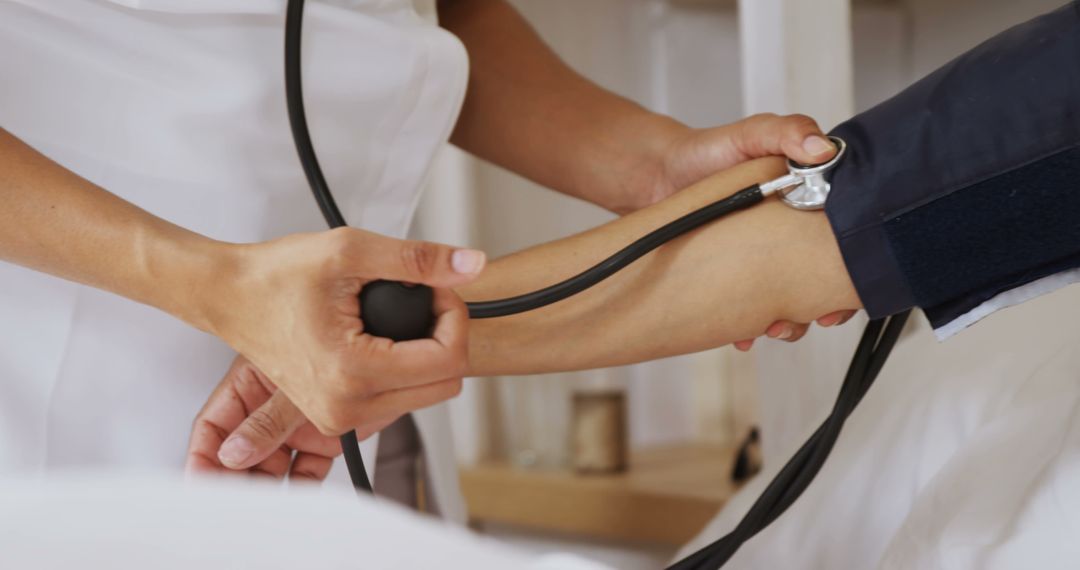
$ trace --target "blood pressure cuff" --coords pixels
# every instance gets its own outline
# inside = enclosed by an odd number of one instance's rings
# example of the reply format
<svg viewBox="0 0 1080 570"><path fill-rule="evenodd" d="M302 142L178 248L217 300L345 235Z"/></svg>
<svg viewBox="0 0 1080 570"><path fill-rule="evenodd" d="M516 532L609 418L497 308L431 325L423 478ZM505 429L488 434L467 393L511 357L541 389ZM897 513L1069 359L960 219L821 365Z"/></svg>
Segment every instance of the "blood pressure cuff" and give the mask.
<svg viewBox="0 0 1080 570"><path fill-rule="evenodd" d="M1080 279L1080 124L1080 2L1074 1L1059 9L1001 33L935 71L896 96L838 126L832 133L848 142L848 153L831 174L832 190L825 209L857 292L872 319L921 306L941 338L950 335L993 311Z"/></svg>

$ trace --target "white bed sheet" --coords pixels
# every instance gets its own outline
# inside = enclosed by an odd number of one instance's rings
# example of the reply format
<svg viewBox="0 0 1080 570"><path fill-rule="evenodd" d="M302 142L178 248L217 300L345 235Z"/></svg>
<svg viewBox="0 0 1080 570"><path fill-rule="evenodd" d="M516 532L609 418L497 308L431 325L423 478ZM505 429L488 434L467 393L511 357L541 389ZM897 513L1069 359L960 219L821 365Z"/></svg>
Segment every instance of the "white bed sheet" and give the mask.
<svg viewBox="0 0 1080 570"><path fill-rule="evenodd" d="M788 512L739 551L727 569L951 569L1080 568L1080 287L1071 287L1000 313L944 343L937 342L925 322L899 345L876 385L847 423L839 441L817 479ZM780 467L776 461L733 499L725 510L679 555L695 550L730 530ZM795 448L793 443L778 454L788 458ZM784 398L784 393L772 393L763 398Z"/></svg>
<svg viewBox="0 0 1080 570"><path fill-rule="evenodd" d="M96 474L72 474L35 480L0 480L0 567L69 570L96 568L123 569L286 568L291 569L438 569L503 570L518 568L533 570L612 570L603 565L559 553L540 558L518 552L456 526L404 510L387 502L313 488L301 489L243 481L177 481L148 476L137 477Z"/></svg>

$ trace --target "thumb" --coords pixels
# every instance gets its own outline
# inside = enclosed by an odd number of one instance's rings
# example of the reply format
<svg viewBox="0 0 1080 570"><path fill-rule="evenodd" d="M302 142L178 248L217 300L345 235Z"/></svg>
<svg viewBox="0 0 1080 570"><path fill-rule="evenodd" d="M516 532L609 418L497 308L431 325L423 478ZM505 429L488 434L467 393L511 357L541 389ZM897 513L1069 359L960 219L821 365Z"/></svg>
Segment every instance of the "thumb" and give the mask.
<svg viewBox="0 0 1080 570"><path fill-rule="evenodd" d="M298 429L306 423L307 419L282 391L278 390L265 403L255 410L230 434L218 451L218 458L225 467L238 470L247 469L258 464L272 454Z"/></svg>
<svg viewBox="0 0 1080 570"><path fill-rule="evenodd" d="M456 287L473 281L486 265L486 256L482 251L461 248L430 242L411 240L400 240L382 236L374 236L374 242L362 251L362 259L357 260L358 269L364 270L368 277L416 283L442 288Z"/></svg>
<svg viewBox="0 0 1080 570"><path fill-rule="evenodd" d="M819 164L832 158L837 151L836 146L822 131L814 119L803 115L790 115L778 118L781 149L786 156L802 164Z"/></svg>
<svg viewBox="0 0 1080 570"><path fill-rule="evenodd" d="M753 116L741 122L737 134L737 146L750 157L757 157L783 154L799 163L808 164L817 164L828 160L833 157L837 150L835 146L824 134L814 119L804 115L792 115L780 116L769 114L762 114Z"/></svg>

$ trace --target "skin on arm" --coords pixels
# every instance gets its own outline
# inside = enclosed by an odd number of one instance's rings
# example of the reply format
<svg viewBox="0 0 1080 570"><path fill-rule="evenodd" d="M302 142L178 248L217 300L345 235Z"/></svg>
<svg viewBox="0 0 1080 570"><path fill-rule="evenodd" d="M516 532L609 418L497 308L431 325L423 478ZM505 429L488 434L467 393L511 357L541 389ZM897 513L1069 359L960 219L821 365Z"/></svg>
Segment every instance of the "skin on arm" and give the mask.
<svg viewBox="0 0 1080 570"><path fill-rule="evenodd" d="M822 212L801 212L772 199L731 215L666 244L591 289L547 307L509 317L470 321L468 375L529 374L625 364L720 346L752 334L778 318L809 320L813 316L841 309L859 309L860 302L849 279L827 219ZM696 208L784 172L782 159L762 159L719 173L658 204L581 234L543 245L492 262L478 281L457 291L468 300L489 300L532 291L580 272L644 234ZM245 416L240 398L225 399L235 381L228 376L197 419L188 451L188 463L192 469L226 471L217 457L219 441L255 418L263 435L256 457L270 458L307 424L288 398L274 396L261 405L261 414ZM394 419L382 415L359 429L365 436ZM334 440L303 442L307 449L319 450ZM283 463L275 469L263 467L258 471L285 474Z"/></svg>
<svg viewBox="0 0 1080 570"><path fill-rule="evenodd" d="M784 154L803 163L822 162L835 152L813 120L804 116L757 115L730 125L706 129L692 129L597 86L572 70L551 51L522 17L504 0L439 0L441 25L461 39L469 53L471 70L467 95L451 141L464 149L555 190L623 214L648 206L718 171L757 157ZM196 421L196 430L212 437L192 437L188 458L203 468L213 467L219 434L236 430L255 438L261 433L272 435L258 439L259 449L272 449L286 441L286 434L304 421L286 397L276 394L261 405L265 413L252 414L239 426L243 414L225 414L226 407L208 405ZM478 297L489 298L529 290L548 284L553 275L537 273L542 267L530 264L530 253L508 259L497 278L485 281L491 288L475 290ZM667 205L656 213L635 218L626 236L600 233L574 247L594 247L597 260L647 230L645 223L661 224ZM553 353L554 345L546 347L555 361L546 361L535 371L600 365L606 360ZM806 325L778 321L770 327L736 327L751 339L766 329L771 336L796 340ZM384 416L372 413L357 432L365 436L387 420ZM662 351L607 355L615 360L640 361ZM493 347L481 336L473 336L474 354ZM570 270L559 250L555 250L557 266ZM478 330L491 332L489 322L472 322ZM536 318L552 320L558 312L540 312ZM223 385L235 383L239 375L230 373L223 380ZM511 319L500 326L511 328L527 321ZM411 398L408 406L421 407L425 400ZM514 354L493 349L505 361ZM744 340L735 344L747 349L752 341ZM487 359L495 371L503 364ZM235 371L252 365L239 361ZM761 223L773 223L770 219L754 216ZM846 318L837 314L833 325ZM578 299L566 307L580 307ZM512 270L520 262L524 271ZM805 321L824 313L807 316Z"/></svg>
<svg viewBox="0 0 1080 570"><path fill-rule="evenodd" d="M626 213L651 204L715 172L751 158L783 154L806 164L830 159L835 150L811 118L798 115L783 117L764 113L730 125L696 130L607 90L581 76L560 59L513 6L503 0L439 0L440 25L458 37L467 49L470 61L470 76L465 101L451 140L457 146L552 189L585 200L615 212Z"/></svg>
<svg viewBox="0 0 1080 570"><path fill-rule="evenodd" d="M861 306L824 213L796 211L772 196L762 203L719 220L667 244L589 290L547 307L516 316L472 321L470 329L470 375L523 374L612 366L703 350L754 336L778 318L806 322L822 314ZM458 291L467 300L497 299L535 290L580 272L658 226L752 184L770 179L786 171L782 159L759 159L733 168L704 180L662 202L576 236L542 245L492 262L482 278Z"/></svg>
<svg viewBox="0 0 1080 570"><path fill-rule="evenodd" d="M506 0L439 0L440 24L464 42L470 58L469 86L463 107L451 141L465 150L564 194L575 196L623 215L654 203L714 173L753 158L784 155L807 165L831 158L835 150L812 118L801 115L779 116L771 114L756 115L728 125L701 129L691 128L667 116L656 113L599 86L574 71L548 47L526 20ZM804 334L808 325L780 320L734 344L741 350L749 349L758 333L794 342ZM840 324L852 316L852 312L825 315L817 320L823 326Z"/></svg>
<svg viewBox="0 0 1080 570"><path fill-rule="evenodd" d="M52 162L4 130L0 130L0 259L122 295L139 302L156 306L203 330L210 330L211 319L197 299L216 275L235 263L226 244L206 238L153 216Z"/></svg>
<svg viewBox="0 0 1080 570"><path fill-rule="evenodd" d="M153 216L54 163L7 132L0 129L0 259L109 291L156 307L218 337L249 358L280 391L270 397L292 399L323 433L342 433L374 416L398 415L416 407L441 401L457 392L466 363L467 323L463 302L448 288L473 280L486 261L482 253L429 243L404 241L349 228L310 234L300 234L262 243L232 244L209 239ZM399 343L363 333L357 295L366 282L379 278L425 283L434 286L437 323L431 338Z"/></svg>
<svg viewBox="0 0 1080 570"><path fill-rule="evenodd" d="M645 186L659 184L660 170L659 158L670 141L687 129L675 120L649 112L638 104L597 86L567 66L513 7L501 0L440 0L439 5L440 25L456 35L466 45L470 60L470 75L466 97L450 142L476 155L513 171L544 186L621 213L632 211L656 199L645 190L632 187L639 178L649 179Z"/></svg>

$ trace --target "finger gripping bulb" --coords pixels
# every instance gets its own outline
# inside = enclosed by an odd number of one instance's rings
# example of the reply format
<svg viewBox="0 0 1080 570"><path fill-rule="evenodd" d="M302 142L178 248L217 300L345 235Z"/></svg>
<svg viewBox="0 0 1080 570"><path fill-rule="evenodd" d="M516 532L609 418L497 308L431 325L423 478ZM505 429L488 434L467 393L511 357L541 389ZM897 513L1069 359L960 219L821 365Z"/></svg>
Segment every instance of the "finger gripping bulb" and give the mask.
<svg viewBox="0 0 1080 570"><path fill-rule="evenodd" d="M397 281L377 280L364 286L359 296L361 310L360 314L365 333L398 341L414 340L430 336L434 323L433 300L433 289L424 285L406 285Z"/></svg>

